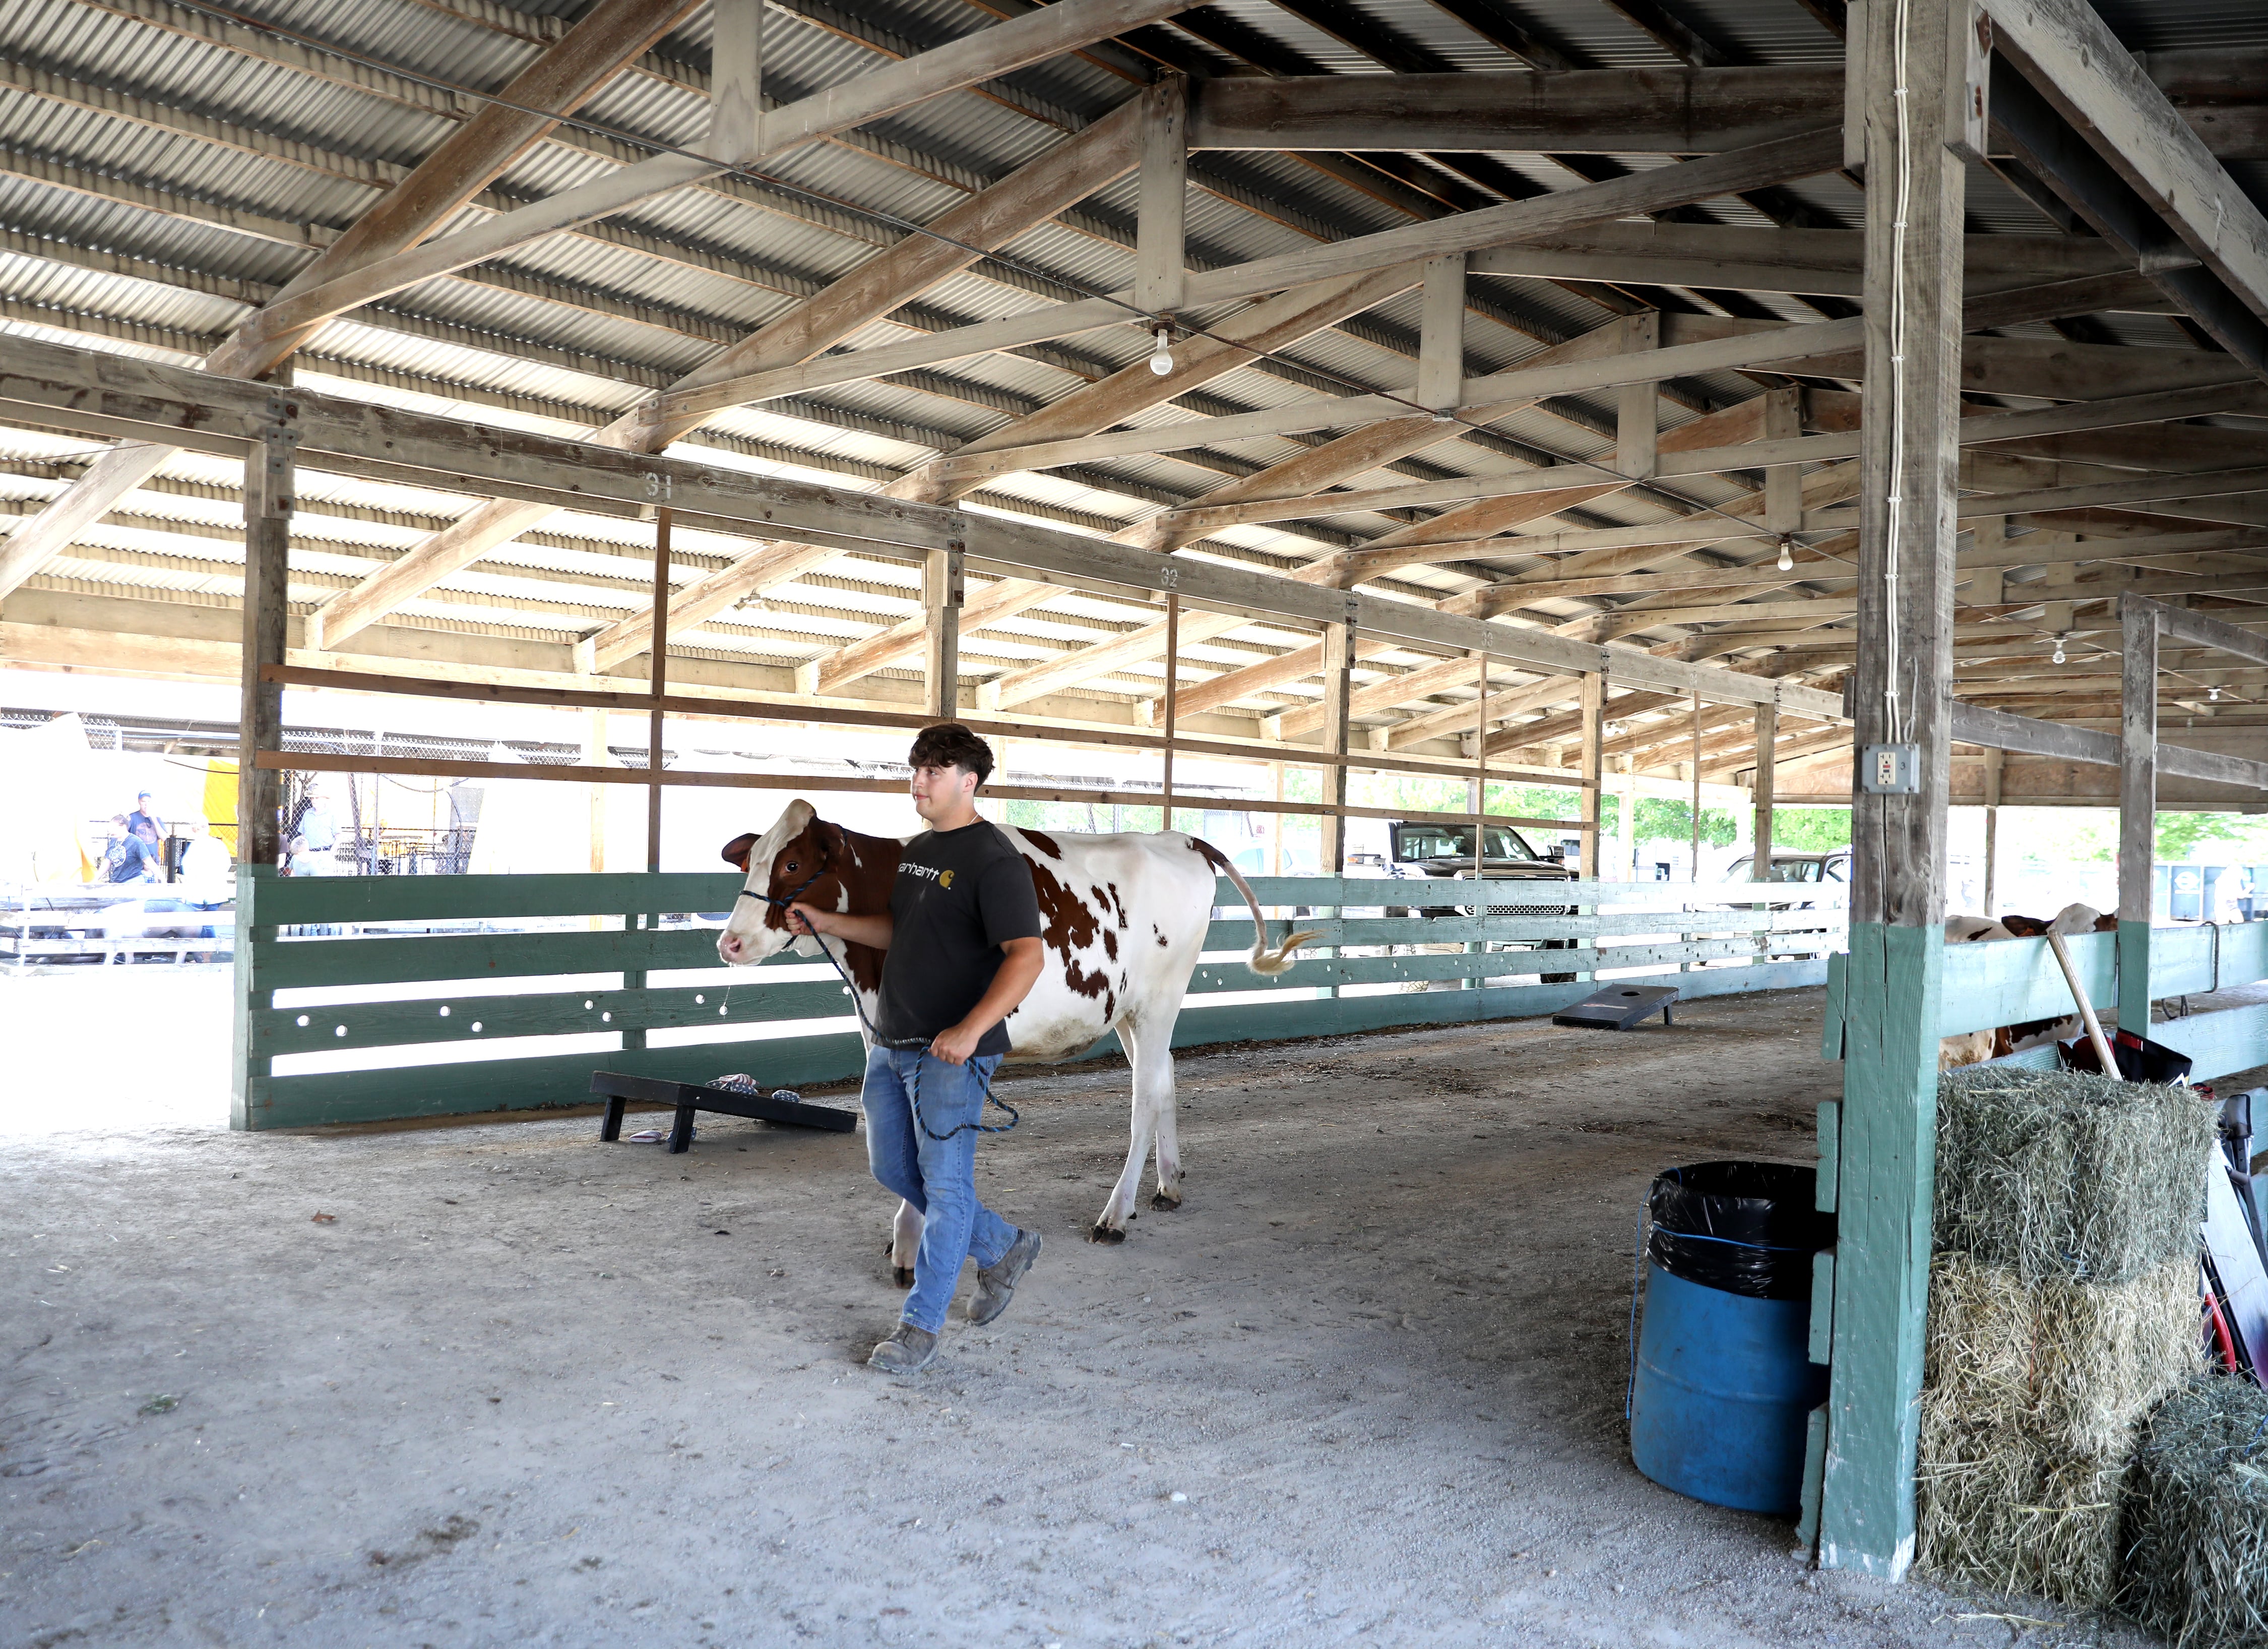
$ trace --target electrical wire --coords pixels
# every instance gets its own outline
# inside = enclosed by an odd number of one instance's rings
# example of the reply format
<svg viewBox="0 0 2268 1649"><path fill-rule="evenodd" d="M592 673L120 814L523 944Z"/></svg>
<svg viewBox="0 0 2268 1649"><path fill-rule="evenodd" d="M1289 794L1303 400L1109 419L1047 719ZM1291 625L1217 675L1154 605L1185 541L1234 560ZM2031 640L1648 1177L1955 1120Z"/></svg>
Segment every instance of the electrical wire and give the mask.
<svg viewBox="0 0 2268 1649"><path fill-rule="evenodd" d="M669 143L578 115L561 115L434 77L206 0L172 0L183 9L434 89L659 153L709 161L722 172L827 210L842 212L906 233L919 234L1039 281L1126 310L1130 321L1154 331L1161 319L1111 292L1020 262L1004 252L975 245L886 211L849 203L799 186L748 163L720 162L688 146ZM1346 375L1174 320L1174 329L1248 356L1324 379L1349 393L1383 399L1469 432L1485 432L1488 425L1421 404L1400 391L1376 389ZM1596 460L1567 458L1546 468L1578 470L1631 486L1652 485L1652 477L1628 476ZM1680 499L1693 506L1693 514L1715 515L1740 527L1743 536L1763 536L1760 524L1703 500Z"/></svg>
<svg viewBox="0 0 2268 1649"><path fill-rule="evenodd" d="M1910 0L1896 0L1894 24L1893 105L1897 170L1892 232L1888 327L1890 374L1889 446L1884 573L1886 603L1885 688L1887 743L1904 743L1896 687L1899 662L1899 580L1904 509L1905 403L1903 368L1906 344L1905 240L1911 193L1911 163L1907 76L1907 39L1910 25Z"/></svg>

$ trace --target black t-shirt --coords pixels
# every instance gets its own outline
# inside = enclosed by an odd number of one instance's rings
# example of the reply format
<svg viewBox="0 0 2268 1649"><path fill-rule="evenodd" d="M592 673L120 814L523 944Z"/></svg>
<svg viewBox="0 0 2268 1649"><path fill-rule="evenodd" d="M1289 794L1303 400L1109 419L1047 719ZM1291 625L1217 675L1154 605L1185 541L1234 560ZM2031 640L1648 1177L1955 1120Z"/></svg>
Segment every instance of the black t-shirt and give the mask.
<svg viewBox="0 0 2268 1649"><path fill-rule="evenodd" d="M981 820L951 832L923 833L903 847L890 903L894 927L880 986L876 1029L887 1040L934 1037L961 1022L988 991L1003 957L998 946L1009 940L1041 936L1042 928L1030 869L1006 836L989 822ZM976 1051L979 1055L1005 1054L1011 1045L1003 1022L988 1029Z"/></svg>

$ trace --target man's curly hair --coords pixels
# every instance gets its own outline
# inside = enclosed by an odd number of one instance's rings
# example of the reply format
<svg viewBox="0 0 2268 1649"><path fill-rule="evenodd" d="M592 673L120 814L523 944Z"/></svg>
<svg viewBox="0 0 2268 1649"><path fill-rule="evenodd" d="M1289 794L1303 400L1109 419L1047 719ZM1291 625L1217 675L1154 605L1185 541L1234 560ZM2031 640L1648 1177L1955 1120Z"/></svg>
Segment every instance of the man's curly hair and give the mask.
<svg viewBox="0 0 2268 1649"><path fill-rule="evenodd" d="M958 722L943 722L922 728L912 744L908 759L909 766L956 766L976 776L980 785L988 780L994 768L993 754L984 739Z"/></svg>

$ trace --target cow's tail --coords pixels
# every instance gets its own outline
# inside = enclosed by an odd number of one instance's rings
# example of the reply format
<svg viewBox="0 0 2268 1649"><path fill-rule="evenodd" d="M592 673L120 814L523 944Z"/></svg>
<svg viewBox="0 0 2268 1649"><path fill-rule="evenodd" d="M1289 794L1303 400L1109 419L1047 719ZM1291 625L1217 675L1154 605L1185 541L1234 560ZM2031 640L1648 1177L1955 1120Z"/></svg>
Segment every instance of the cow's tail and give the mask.
<svg viewBox="0 0 2268 1649"><path fill-rule="evenodd" d="M1280 944L1271 950L1267 944L1267 923L1255 892L1243 876L1226 856L1203 839L1193 836L1189 839L1194 849L1220 873L1227 876L1246 899L1255 924L1256 938L1247 965L1258 975L1271 976L1285 973L1292 965L1292 951L1320 935L1318 930L1289 931Z"/></svg>

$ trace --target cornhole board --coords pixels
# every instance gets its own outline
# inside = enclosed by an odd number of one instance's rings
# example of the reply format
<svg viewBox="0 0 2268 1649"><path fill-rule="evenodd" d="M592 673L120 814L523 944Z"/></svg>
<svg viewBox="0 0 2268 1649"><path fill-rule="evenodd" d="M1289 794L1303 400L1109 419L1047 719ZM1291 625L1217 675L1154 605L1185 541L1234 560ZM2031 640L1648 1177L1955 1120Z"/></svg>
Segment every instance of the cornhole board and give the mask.
<svg viewBox="0 0 2268 1649"><path fill-rule="evenodd" d="M1671 1007L1680 995L1675 987L1618 985L1603 987L1582 1002L1551 1017L1554 1025L1624 1031L1631 1028L1657 1010L1661 1011L1666 1025L1672 1024Z"/></svg>
<svg viewBox="0 0 2268 1649"><path fill-rule="evenodd" d="M600 1136L601 1142L618 1142L626 1102L635 1101L674 1107L674 1116L666 1146L670 1154L681 1154L690 1148L696 1112L707 1111L782 1124L847 1133L856 1129L857 1113L684 1082L614 1072L595 1071L589 1091L608 1100Z"/></svg>

